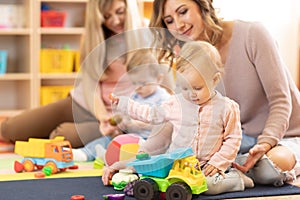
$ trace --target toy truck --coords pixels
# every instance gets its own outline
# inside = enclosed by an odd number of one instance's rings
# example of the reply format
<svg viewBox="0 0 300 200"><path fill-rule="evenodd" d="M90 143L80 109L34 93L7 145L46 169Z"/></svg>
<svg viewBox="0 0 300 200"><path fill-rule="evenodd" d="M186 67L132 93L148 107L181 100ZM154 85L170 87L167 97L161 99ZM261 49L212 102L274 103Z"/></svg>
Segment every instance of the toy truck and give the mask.
<svg viewBox="0 0 300 200"><path fill-rule="evenodd" d="M20 155L24 157L21 162L15 161L14 171L19 172L23 171L30 172L35 170L35 168L39 169L43 169L45 167L50 167L52 171L50 173L54 174L60 171L65 171L69 167L74 166L73 158L72 149L69 141L65 141L63 137L57 137L53 139L41 139L31 138L27 141L17 141L15 144L15 153Z"/></svg>
<svg viewBox="0 0 300 200"><path fill-rule="evenodd" d="M133 166L137 172L137 173L142 175L139 180L138 179L134 185L133 192L134 197L139 200L144 199L152 199L154 200L159 199L160 192L165 192L166 200L191 200L193 194L199 194L207 190L207 186L205 177L200 169L200 164L197 158L193 156L193 152L191 148L181 148L169 153L150 157L149 155L145 154L145 157L137 154L137 160L134 161L127 164L127 166Z"/></svg>

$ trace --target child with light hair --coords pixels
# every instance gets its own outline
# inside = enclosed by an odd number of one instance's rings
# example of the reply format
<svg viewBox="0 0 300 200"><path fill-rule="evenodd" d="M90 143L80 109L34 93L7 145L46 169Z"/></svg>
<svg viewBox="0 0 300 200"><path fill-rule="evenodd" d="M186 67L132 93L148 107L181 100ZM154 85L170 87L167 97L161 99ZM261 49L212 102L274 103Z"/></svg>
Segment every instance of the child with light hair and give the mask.
<svg viewBox="0 0 300 200"><path fill-rule="evenodd" d="M231 164L235 161L241 142L242 134L239 105L234 101L221 95L216 89L223 73L223 67L219 53L213 46L206 42L198 41L192 41L184 44L179 53L179 56L176 62L177 72L177 79L180 93L174 95L162 104L158 106L151 107L146 105L142 105L132 99L123 96L117 97L112 100L117 106L117 110L128 115L137 120L153 124L158 124L168 122L172 123L173 127L173 131L171 135L162 133L154 135L151 134L145 143L141 146L140 151L148 153L152 155L156 154L157 150L168 145L168 151L184 147L192 147L195 155L200 160L200 166L198 166L203 172L207 180L208 190L205 194L216 194L235 191L243 191L245 188L254 186L253 181L237 169L231 168ZM120 169L113 165L109 170L104 171L102 179L104 184L108 184L109 173ZM167 145L165 141L170 141Z"/></svg>
<svg viewBox="0 0 300 200"><path fill-rule="evenodd" d="M170 97L170 95L165 88L161 87L162 82L164 79L163 70L161 65L159 65L154 53L151 49L140 49L129 53L128 52L126 66L127 64L127 74L124 78L126 79L128 75L128 78L132 85L133 91L131 98L140 103L151 106L156 105L160 105L162 102ZM116 135L111 134L94 140L86 145L82 148L77 149L73 149L73 156L75 161L91 161L97 158L105 159L104 154L105 156L106 149L108 145ZM125 133L133 133L143 138L143 139L147 139L154 125L131 119L125 115L119 115L119 113L114 113L112 114L120 118L118 124L110 124L111 128L114 129L116 125ZM118 84L115 89L118 90Z"/></svg>

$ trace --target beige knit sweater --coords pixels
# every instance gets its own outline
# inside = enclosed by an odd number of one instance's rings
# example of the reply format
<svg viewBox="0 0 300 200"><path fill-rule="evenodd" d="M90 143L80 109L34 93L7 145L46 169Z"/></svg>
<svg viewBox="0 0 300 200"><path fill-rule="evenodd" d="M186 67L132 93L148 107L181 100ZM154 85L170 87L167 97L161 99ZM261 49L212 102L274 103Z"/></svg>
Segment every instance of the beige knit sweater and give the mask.
<svg viewBox="0 0 300 200"><path fill-rule="evenodd" d="M240 105L241 113L241 120L243 132L248 135L253 136L258 136L258 143L267 142L274 146L283 137L300 136L300 94L285 65L279 53L277 44L262 24L255 22L247 22L237 20L234 25L232 37L225 65L225 74L223 82L220 86L221 90L225 91L225 95L234 100Z"/></svg>

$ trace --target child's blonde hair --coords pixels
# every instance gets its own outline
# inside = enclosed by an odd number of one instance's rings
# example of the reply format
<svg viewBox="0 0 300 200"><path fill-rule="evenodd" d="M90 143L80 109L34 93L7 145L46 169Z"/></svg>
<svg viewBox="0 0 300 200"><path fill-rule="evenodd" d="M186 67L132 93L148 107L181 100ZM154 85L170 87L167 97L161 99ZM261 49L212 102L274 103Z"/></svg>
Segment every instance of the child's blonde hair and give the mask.
<svg viewBox="0 0 300 200"><path fill-rule="evenodd" d="M137 72L138 67L147 67L147 68L151 74L150 75L154 77L157 77L160 73L161 75L160 68L155 52L151 49L139 49L129 53L127 57L127 70L129 74Z"/></svg>
<svg viewBox="0 0 300 200"><path fill-rule="evenodd" d="M191 41L184 44L179 53L179 57L176 62L176 67L177 69L180 73L186 70L191 67L193 67L200 72L204 79L210 78L213 78L215 74L220 73L221 76L224 72L224 70L221 58L219 53L217 49L209 43L208 42L200 41Z"/></svg>

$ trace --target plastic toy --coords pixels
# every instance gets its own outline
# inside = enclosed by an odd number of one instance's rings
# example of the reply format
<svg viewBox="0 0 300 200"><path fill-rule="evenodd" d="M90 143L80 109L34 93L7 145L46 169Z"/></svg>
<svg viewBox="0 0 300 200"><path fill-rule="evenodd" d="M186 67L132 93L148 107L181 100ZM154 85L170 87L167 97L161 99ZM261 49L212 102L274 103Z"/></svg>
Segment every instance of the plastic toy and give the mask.
<svg viewBox="0 0 300 200"><path fill-rule="evenodd" d="M109 119L109 121L110 125L115 126L116 126L120 123L122 122L122 117L119 115L115 115Z"/></svg>
<svg viewBox="0 0 300 200"><path fill-rule="evenodd" d="M133 173L133 171L129 169L121 169L123 170L119 170L119 172L113 175L112 180L112 185L113 185L115 190L123 190L128 183L139 179L138 175Z"/></svg>
<svg viewBox="0 0 300 200"><path fill-rule="evenodd" d="M72 148L69 141L64 141L64 137L57 137L54 139L39 139L31 138L27 141L17 141L15 144L15 153L20 155L24 157L21 162L15 161L14 171L19 172L25 171L28 172L34 171L36 167L36 169L43 169L43 173L49 173L50 169L52 174L54 174L60 171L64 171L68 168L74 166L72 151Z"/></svg>
<svg viewBox="0 0 300 200"><path fill-rule="evenodd" d="M134 134L123 134L125 135L120 135L114 138L109 144L107 148L107 150L105 154L105 160L107 165L109 165L109 166L118 161L126 160L135 157L138 152L141 142L144 142L144 139Z"/></svg>
<svg viewBox="0 0 300 200"><path fill-rule="evenodd" d="M96 169L102 169L104 166L105 165L104 161L100 158L96 158L94 161L94 163L93 168Z"/></svg>
<svg viewBox="0 0 300 200"><path fill-rule="evenodd" d="M73 195L70 200L85 200L85 196L81 195Z"/></svg>
<svg viewBox="0 0 300 200"><path fill-rule="evenodd" d="M193 156L193 152L191 148L180 148L170 153L149 157L146 156L127 164L127 166L132 166L136 169L137 173L142 175L139 180L135 182L133 190L134 196L137 199L159 199L160 192L165 192L166 200L191 200L193 194L199 194L207 190L206 180L205 177L199 168L200 164L197 158Z"/></svg>
<svg viewBox="0 0 300 200"><path fill-rule="evenodd" d="M103 195L103 198L106 200L124 200L125 198L125 194L106 194L108 195Z"/></svg>

